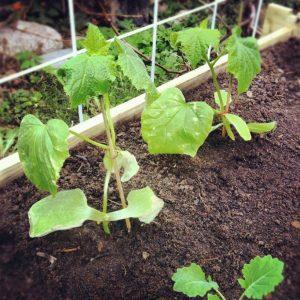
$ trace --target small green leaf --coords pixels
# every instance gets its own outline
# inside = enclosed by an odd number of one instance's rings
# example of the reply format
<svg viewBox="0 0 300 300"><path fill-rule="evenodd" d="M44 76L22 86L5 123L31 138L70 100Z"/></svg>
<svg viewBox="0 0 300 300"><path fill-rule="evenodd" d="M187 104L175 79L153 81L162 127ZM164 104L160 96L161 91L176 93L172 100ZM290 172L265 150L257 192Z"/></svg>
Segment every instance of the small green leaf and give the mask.
<svg viewBox="0 0 300 300"><path fill-rule="evenodd" d="M284 278L282 274L283 273L284 263L278 259L274 258L270 255L266 255L268 256L260 257L258 256L251 260L250 263L244 265L242 272L244 279L238 279L239 284L245 289L244 293L248 298L259 299L263 299L263 297L274 291L275 287L280 283L281 283Z"/></svg>
<svg viewBox="0 0 300 300"><path fill-rule="evenodd" d="M248 123L247 125L250 131L251 132L260 134L262 133L266 133L271 131L275 129L276 127L276 122L274 121L275 122L263 123Z"/></svg>
<svg viewBox="0 0 300 300"><path fill-rule="evenodd" d="M238 81L238 93L240 94L247 91L253 79L261 70L261 59L257 41L254 37L248 37L244 38L240 36L241 31L239 28L235 28L232 34L229 38L227 42L228 58L228 66L227 68L229 73L233 74Z"/></svg>
<svg viewBox="0 0 300 300"><path fill-rule="evenodd" d="M227 102L227 91L225 90L220 90L221 97L223 102L224 107L225 106ZM214 99L216 104L221 108L221 105L219 97L217 92L214 92ZM230 96L229 103L229 105L232 101L232 98Z"/></svg>
<svg viewBox="0 0 300 300"><path fill-rule="evenodd" d="M231 128L231 126L227 119L223 116L222 117L222 121L228 135L231 140L235 141L235 137L233 132Z"/></svg>
<svg viewBox="0 0 300 300"><path fill-rule="evenodd" d="M72 58L67 62L58 70L58 75L64 83L64 90L70 98L72 107L82 104L85 104L88 99L108 92L111 85L111 82L115 80L115 69L113 57L109 56L91 55L85 53Z"/></svg>
<svg viewBox="0 0 300 300"><path fill-rule="evenodd" d="M232 124L235 128L241 137L246 141L247 141L251 140L251 136L250 131L245 121L240 117L236 115L227 113L224 116L230 124Z"/></svg>
<svg viewBox="0 0 300 300"><path fill-rule="evenodd" d="M82 45L86 48L89 54L97 54L104 55L108 54L109 47L110 43L107 42L97 26L93 25L94 24L89 23L86 37L82 42L81 40Z"/></svg>
<svg viewBox="0 0 300 300"><path fill-rule="evenodd" d="M164 202L154 194L150 187L146 187L142 189L134 190L130 191L127 198L128 204L127 208L112 212L107 214L108 221L115 221L124 219L129 218L139 218L140 221L148 224L148 223L152 222L161 210L163 208Z"/></svg>
<svg viewBox="0 0 300 300"><path fill-rule="evenodd" d="M59 177L59 173L63 165L65 160L69 155L67 139L69 133L67 124L61 120L55 119L49 120L45 126L39 119L32 115L26 115L23 119L20 126L19 133L18 144L17 144L19 156L23 166L24 171L29 180L39 188L39 189L47 191L53 194L57 193L57 187L56 183Z"/></svg>
<svg viewBox="0 0 300 300"><path fill-rule="evenodd" d="M110 158L108 152L105 154L104 159L104 164L107 170L108 170L113 173L114 171L114 161L117 165L119 170L122 169L124 170L121 180L122 182L126 182L130 180L134 175L136 175L139 169L139 166L134 155L127 151L119 151L116 158L113 160Z"/></svg>
<svg viewBox="0 0 300 300"><path fill-rule="evenodd" d="M28 213L30 226L30 237L40 237L56 231L69 229L81 226L86 220L92 220L98 223L104 220L104 214L97 210L87 205L87 200L82 190L79 189L67 190L59 192L54 196L48 196L33 204Z"/></svg>
<svg viewBox="0 0 300 300"><path fill-rule="evenodd" d="M151 154L161 154L165 153L172 154L186 154L191 156L195 156L199 148L204 142L211 130L214 113L213 109L209 105L204 102L192 102L186 103L182 92L176 88L171 88L162 92L161 96L150 105L145 108L142 114L141 122L143 139L148 143L148 149Z"/></svg>
<svg viewBox="0 0 300 300"><path fill-rule="evenodd" d="M128 46L123 42L117 39L115 39L114 43L117 48L119 53L117 63L121 68L124 75L129 78L134 87L139 90L147 90L150 84L151 84L150 77L144 64L141 58L135 53L133 49Z"/></svg>
<svg viewBox="0 0 300 300"><path fill-rule="evenodd" d="M219 45L220 33L218 30L204 29L206 28L197 27L183 30L179 32L173 33L172 37L173 45L181 45L183 53L184 53L193 68L195 68L200 61L206 57L209 46L211 45L216 48Z"/></svg>
<svg viewBox="0 0 300 300"><path fill-rule="evenodd" d="M172 279L175 283L173 287L174 291L181 292L190 297L194 297L198 296L203 297L207 294L206 293L213 289L218 289L219 287L217 283L213 281L206 280L205 274L200 266L194 263L193 262L190 266L177 269L176 273L172 277Z"/></svg>
<svg viewBox="0 0 300 300"><path fill-rule="evenodd" d="M211 293L207 294L207 300L220 300L219 296L215 294L209 294Z"/></svg>
<svg viewBox="0 0 300 300"><path fill-rule="evenodd" d="M205 18L205 19L201 21L199 27L202 29L207 29L208 25L208 18Z"/></svg>

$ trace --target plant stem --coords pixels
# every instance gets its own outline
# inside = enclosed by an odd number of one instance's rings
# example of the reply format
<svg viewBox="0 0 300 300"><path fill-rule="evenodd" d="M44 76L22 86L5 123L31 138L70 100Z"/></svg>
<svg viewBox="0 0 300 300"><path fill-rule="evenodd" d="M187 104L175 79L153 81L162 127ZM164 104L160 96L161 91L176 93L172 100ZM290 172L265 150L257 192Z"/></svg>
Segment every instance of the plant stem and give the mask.
<svg viewBox="0 0 300 300"><path fill-rule="evenodd" d="M80 139L89 143L103 150L107 150L110 148L107 145L97 142L82 134L80 134L72 130L69 130L69 132Z"/></svg>
<svg viewBox="0 0 300 300"><path fill-rule="evenodd" d="M218 82L216 73L212 64L207 56L205 56L205 60L207 63L210 69L212 76L214 86L217 92L218 97L221 105L221 110L223 113L224 109L224 105L223 100L221 96L220 87Z"/></svg>
<svg viewBox="0 0 300 300"><path fill-rule="evenodd" d="M215 290L222 300L226 300L225 296L218 290L217 289Z"/></svg>
<svg viewBox="0 0 300 300"><path fill-rule="evenodd" d="M102 207L103 213L107 214L108 198L108 191L109 183L111 176L111 172L109 171L107 171L105 178L104 185L104 189L103 200ZM106 234L110 234L109 226L107 225L110 224L106 221L104 221L103 224L103 229Z"/></svg>
<svg viewBox="0 0 300 300"><path fill-rule="evenodd" d="M113 124L110 113L109 104L109 95L105 94L103 98L100 102L102 112L105 126L106 133L108 141L109 147L109 154L111 159L113 160L117 157L117 151L115 145L115 133ZM119 169L117 165L114 161L114 172L116 179L119 196L121 200L122 206L124 208L128 207L127 206L123 189L122 184L120 177L120 173ZM131 230L131 224L129 219L125 220L128 232L132 231Z"/></svg>
<svg viewBox="0 0 300 300"><path fill-rule="evenodd" d="M233 76L232 74L228 75L230 76L229 79L229 85L227 91L227 100L225 110L226 113L230 112L229 111L230 102L232 91L233 80Z"/></svg>
<svg viewBox="0 0 300 300"><path fill-rule="evenodd" d="M240 296L239 300L242 300L244 298L245 292L242 292L244 293Z"/></svg>

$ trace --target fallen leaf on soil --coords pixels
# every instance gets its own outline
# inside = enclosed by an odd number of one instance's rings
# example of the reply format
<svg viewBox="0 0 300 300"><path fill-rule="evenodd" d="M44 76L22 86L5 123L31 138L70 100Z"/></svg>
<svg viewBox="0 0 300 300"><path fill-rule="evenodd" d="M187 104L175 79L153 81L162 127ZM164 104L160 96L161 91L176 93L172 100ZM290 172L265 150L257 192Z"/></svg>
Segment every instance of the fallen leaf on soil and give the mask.
<svg viewBox="0 0 300 300"><path fill-rule="evenodd" d="M143 251L142 254L143 259L145 260L151 255L147 252Z"/></svg>
<svg viewBox="0 0 300 300"><path fill-rule="evenodd" d="M51 265L57 260L57 258L53 256L43 252L37 252L36 255L40 257L47 258L49 261Z"/></svg>
<svg viewBox="0 0 300 300"><path fill-rule="evenodd" d="M291 225L297 229L300 229L300 221L299 221L295 220L297 221L293 221L292 220Z"/></svg>

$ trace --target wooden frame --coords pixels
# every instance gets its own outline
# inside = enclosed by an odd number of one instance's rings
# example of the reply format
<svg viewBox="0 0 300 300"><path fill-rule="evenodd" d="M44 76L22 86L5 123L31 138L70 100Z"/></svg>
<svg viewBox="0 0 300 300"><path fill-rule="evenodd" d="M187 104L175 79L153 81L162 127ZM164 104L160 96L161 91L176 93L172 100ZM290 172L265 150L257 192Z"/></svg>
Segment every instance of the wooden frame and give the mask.
<svg viewBox="0 0 300 300"><path fill-rule="evenodd" d="M266 12L266 16L263 30L267 35L262 37L257 41L261 50L276 44L287 40L293 36L298 36L299 28L296 24L297 17L293 15L291 10L285 7L274 4L270 4ZM158 88L160 92L171 87L177 87L183 90L191 89L208 80L212 76L207 65L202 66L182 75L162 85ZM145 102L145 94L143 94L111 109L112 118L114 122L122 122L141 115ZM0 187L22 175L23 171L21 163L17 152L0 160ZM84 134L90 137L94 137L103 134L105 129L102 114L100 114L71 128L73 131ZM228 57L224 56L217 62L216 67L217 74L223 71L227 63ZM70 134L68 141L71 149L82 141Z"/></svg>

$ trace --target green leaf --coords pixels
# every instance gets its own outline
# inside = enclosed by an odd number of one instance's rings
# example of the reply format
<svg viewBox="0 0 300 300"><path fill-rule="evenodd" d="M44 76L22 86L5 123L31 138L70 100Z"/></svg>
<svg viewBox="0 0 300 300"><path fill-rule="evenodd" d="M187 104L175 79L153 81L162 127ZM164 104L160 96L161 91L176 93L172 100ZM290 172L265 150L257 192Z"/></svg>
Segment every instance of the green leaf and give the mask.
<svg viewBox="0 0 300 300"><path fill-rule="evenodd" d="M251 260L250 263L244 265L243 270L242 268L243 279L238 279L239 284L245 289L244 294L249 298L257 299L261 299L265 296L274 291L275 287L280 283L281 283L284 278L282 274L283 273L284 263L278 259L274 258L270 255L266 255L268 256L260 257L258 256Z"/></svg>
<svg viewBox="0 0 300 300"><path fill-rule="evenodd" d="M229 38L227 42L228 58L228 65L227 69L229 73L233 74L238 81L238 93L240 94L247 91L253 79L261 70L261 58L256 38L250 37L244 38L240 37L240 28L235 28L232 34Z"/></svg>
<svg viewBox="0 0 300 300"><path fill-rule="evenodd" d="M107 93L111 85L111 82L115 80L115 70L113 58L109 56L89 55L85 53L72 58L67 62L58 70L58 75L64 83L64 90L70 98L72 107L82 104L85 104L89 98Z"/></svg>
<svg viewBox="0 0 300 300"><path fill-rule="evenodd" d="M49 120L47 124L43 124L39 119L32 115L26 115L23 119L20 126L19 133L18 144L17 144L19 156L23 166L24 171L29 180L39 188L39 189L48 191L54 195L57 191L57 185L56 183L59 177L59 173L63 165L65 160L69 155L67 139L69 133L67 124L61 120L55 119Z"/></svg>
<svg viewBox="0 0 300 300"><path fill-rule="evenodd" d="M108 54L109 47L110 43L106 42L106 40L100 31L98 27L90 23L89 23L86 37L81 43L87 50L89 54L97 54L104 55Z"/></svg>
<svg viewBox="0 0 300 300"><path fill-rule="evenodd" d="M59 192L54 196L48 196L33 204L28 213L30 226L30 237L40 237L56 231L69 229L81 226L86 220L92 220L98 223L104 220L104 214L97 210L87 205L87 200L82 190L79 189L67 190Z"/></svg>
<svg viewBox="0 0 300 300"><path fill-rule="evenodd" d="M214 113L213 109L209 105L204 102L192 102L186 103L182 92L176 88L171 88L162 92L161 96L150 105L145 108L142 114L141 122L143 139L148 143L148 149L151 154L160 154L164 153L175 154L186 154L191 156L195 156L199 148L204 142L211 130Z"/></svg>
<svg viewBox="0 0 300 300"><path fill-rule="evenodd" d="M161 94L159 93L154 84L150 84L147 89L146 92L146 105L149 105L160 97Z"/></svg>
<svg viewBox="0 0 300 300"><path fill-rule="evenodd" d="M183 52L187 58L193 68L195 68L200 61L206 57L209 46L211 45L216 48L219 45L220 33L218 30L214 30L198 27L196 28L192 28L183 30L179 32L173 33L172 40L175 45L180 44Z"/></svg>
<svg viewBox="0 0 300 300"><path fill-rule="evenodd" d="M220 90L221 97L223 102L224 107L225 106L227 102L227 91L225 90ZM219 97L217 92L214 92L214 99L216 104L221 108L221 105ZM232 98L230 96L229 103L233 102L232 101Z"/></svg>
<svg viewBox="0 0 300 300"><path fill-rule="evenodd" d="M128 195L127 199L128 203L128 207L121 210L115 211L107 214L108 221L115 221L124 219L129 218L139 218L140 221L148 224L148 223L152 222L161 210L163 208L164 202L154 194L150 187L144 187L146 188L136 190L132 190Z"/></svg>
<svg viewBox="0 0 300 300"><path fill-rule="evenodd" d="M246 141L247 141L251 140L251 136L250 131L245 121L240 117L236 115L227 113L224 116L230 124L232 124L235 128L241 137Z"/></svg>
<svg viewBox="0 0 300 300"><path fill-rule="evenodd" d="M141 58L128 46L123 42L117 39L115 39L114 43L117 48L119 53L117 63L121 68L124 75L129 78L134 87L139 90L147 90L150 84L151 84L150 77L144 64Z"/></svg>
<svg viewBox="0 0 300 300"><path fill-rule="evenodd" d="M248 123L247 125L250 131L251 132L260 134L262 133L266 133L271 131L275 129L276 127L276 123L274 120L273 122L265 123Z"/></svg>
<svg viewBox="0 0 300 300"><path fill-rule="evenodd" d="M124 170L121 179L122 182L126 182L130 180L134 175L136 175L139 169L139 166L136 160L135 156L128 151L119 151L116 158L114 160L110 158L108 152L105 154L104 159L104 164L107 170L108 170L113 173L114 171L114 163L116 163L119 170L123 169Z"/></svg>
<svg viewBox="0 0 300 300"><path fill-rule="evenodd" d="M175 283L173 287L173 291L181 292L190 297L194 297L198 296L203 297L207 294L206 293L213 289L218 289L219 287L217 283L206 279L205 274L200 266L194 263L193 262L190 266L177 269L176 273L172 277L172 279Z"/></svg>
<svg viewBox="0 0 300 300"><path fill-rule="evenodd" d="M227 119L223 116L222 117L222 121L228 135L231 140L235 141L235 137L230 125L230 124Z"/></svg>
<svg viewBox="0 0 300 300"><path fill-rule="evenodd" d="M220 300L219 296L215 294L209 294L211 293L207 294L207 300Z"/></svg>

